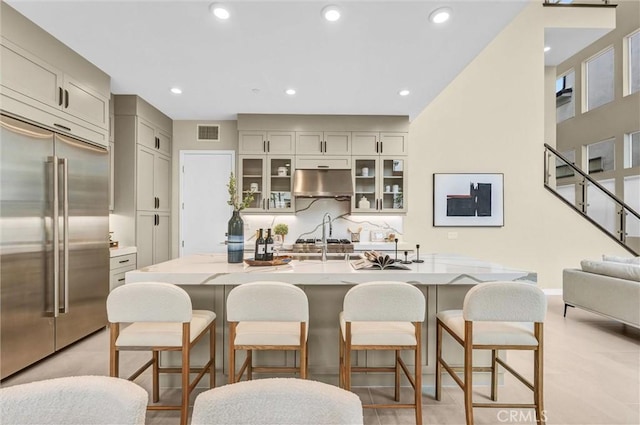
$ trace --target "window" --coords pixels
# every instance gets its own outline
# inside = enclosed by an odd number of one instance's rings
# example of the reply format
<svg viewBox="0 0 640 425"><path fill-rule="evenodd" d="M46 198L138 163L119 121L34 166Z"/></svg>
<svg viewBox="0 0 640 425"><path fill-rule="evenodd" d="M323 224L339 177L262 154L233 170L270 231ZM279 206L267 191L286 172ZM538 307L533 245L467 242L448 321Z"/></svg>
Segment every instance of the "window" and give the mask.
<svg viewBox="0 0 640 425"><path fill-rule="evenodd" d="M628 49L628 59L627 57L628 65L628 94L632 94L640 91L640 31L636 31L635 33L627 37Z"/></svg>
<svg viewBox="0 0 640 425"><path fill-rule="evenodd" d="M607 140L587 145L588 171L586 172L590 174L605 171L614 170L614 139Z"/></svg>
<svg viewBox="0 0 640 425"><path fill-rule="evenodd" d="M557 124L567 119L575 116L575 111L573 90L575 83L575 74L573 70L571 70L557 79L556 82L556 114Z"/></svg>
<svg viewBox="0 0 640 425"><path fill-rule="evenodd" d="M585 112L596 108L610 102L614 99L614 51L612 46L588 60L584 63L585 85L585 93L586 91L584 110Z"/></svg>
<svg viewBox="0 0 640 425"><path fill-rule="evenodd" d="M625 135L625 147L624 158L625 168L637 167L640 166L640 131Z"/></svg>

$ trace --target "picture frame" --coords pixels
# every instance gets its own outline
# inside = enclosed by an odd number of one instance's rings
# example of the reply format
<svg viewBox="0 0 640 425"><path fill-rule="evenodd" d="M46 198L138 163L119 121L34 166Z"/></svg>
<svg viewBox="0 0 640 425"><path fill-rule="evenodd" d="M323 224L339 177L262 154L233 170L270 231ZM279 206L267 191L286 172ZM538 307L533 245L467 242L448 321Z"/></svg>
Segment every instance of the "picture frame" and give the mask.
<svg viewBox="0 0 640 425"><path fill-rule="evenodd" d="M504 226L504 175L500 173L433 173L433 227L500 227Z"/></svg>

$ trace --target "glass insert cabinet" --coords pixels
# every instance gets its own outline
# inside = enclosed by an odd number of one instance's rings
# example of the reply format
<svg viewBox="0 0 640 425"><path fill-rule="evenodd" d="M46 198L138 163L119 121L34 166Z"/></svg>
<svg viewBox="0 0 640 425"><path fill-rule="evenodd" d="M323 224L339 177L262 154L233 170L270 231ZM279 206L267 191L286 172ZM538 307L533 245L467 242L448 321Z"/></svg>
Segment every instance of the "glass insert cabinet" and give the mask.
<svg viewBox="0 0 640 425"><path fill-rule="evenodd" d="M294 198L292 197L293 179L292 173L293 171L294 157L286 155L280 156L256 155L241 155L239 159L239 189L244 197L249 192L254 191L254 200L243 212L252 212L289 213L294 212Z"/></svg>
<svg viewBox="0 0 640 425"><path fill-rule="evenodd" d="M352 169L355 195L352 199L352 213L406 213L406 200L404 196L406 192L406 168L407 164L406 157L365 156L361 157L354 157Z"/></svg>

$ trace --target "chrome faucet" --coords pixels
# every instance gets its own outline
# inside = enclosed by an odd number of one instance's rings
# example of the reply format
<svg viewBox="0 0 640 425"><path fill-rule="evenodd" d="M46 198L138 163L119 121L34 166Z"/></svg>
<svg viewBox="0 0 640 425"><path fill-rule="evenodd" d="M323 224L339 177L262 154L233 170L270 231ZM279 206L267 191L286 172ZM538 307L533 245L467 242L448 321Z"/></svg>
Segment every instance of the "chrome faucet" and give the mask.
<svg viewBox="0 0 640 425"><path fill-rule="evenodd" d="M327 259L327 247L326 228L325 223L329 223L329 237L333 236L332 235L332 228L331 217L329 213L325 213L322 220L322 242L321 261L326 263Z"/></svg>

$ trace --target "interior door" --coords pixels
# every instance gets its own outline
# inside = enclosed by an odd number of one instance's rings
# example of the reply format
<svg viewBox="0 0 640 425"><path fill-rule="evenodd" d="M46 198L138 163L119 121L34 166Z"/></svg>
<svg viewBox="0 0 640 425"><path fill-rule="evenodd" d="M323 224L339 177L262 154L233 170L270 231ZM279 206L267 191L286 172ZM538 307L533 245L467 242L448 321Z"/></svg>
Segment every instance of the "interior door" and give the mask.
<svg viewBox="0 0 640 425"><path fill-rule="evenodd" d="M201 253L221 253L226 252L225 239L228 221L231 215L231 208L227 203L229 197L227 187L230 173L235 171L235 153L231 151L181 151L180 156L180 256Z"/></svg>

